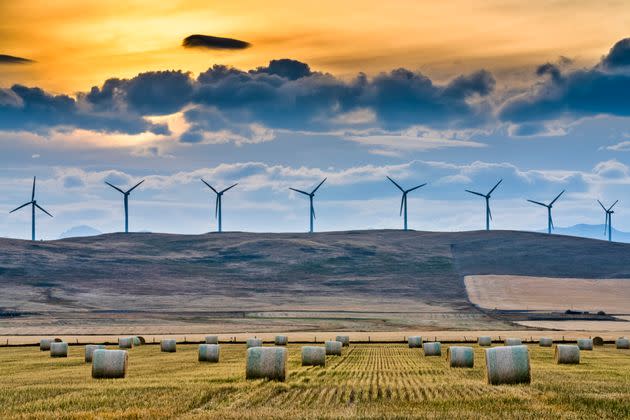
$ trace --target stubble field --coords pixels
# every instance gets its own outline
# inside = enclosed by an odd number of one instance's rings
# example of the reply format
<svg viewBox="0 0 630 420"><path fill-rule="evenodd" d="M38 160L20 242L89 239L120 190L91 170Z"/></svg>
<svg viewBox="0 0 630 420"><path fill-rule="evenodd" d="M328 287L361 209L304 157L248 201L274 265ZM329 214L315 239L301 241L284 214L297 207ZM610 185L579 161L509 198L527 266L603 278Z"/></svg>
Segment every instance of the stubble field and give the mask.
<svg viewBox="0 0 630 420"><path fill-rule="evenodd" d="M128 376L123 380L93 380L89 365L83 362L83 346L71 346L68 359L52 359L35 347L0 348L0 415L4 418L213 418L332 418L356 416L366 418L480 418L630 418L630 350L616 350L613 345L597 347L592 352L582 351L581 365L555 365L552 349L530 345L532 385L491 386L486 384L484 350L475 345L475 367L471 369L452 369L446 366L445 357L425 357L420 349L410 349L401 344L359 344L345 348L342 357L328 356L326 368L300 366L300 345L289 345L288 375L285 383L261 380L245 381L245 346L241 344L222 344L220 364L197 363L197 345L178 345L177 353L161 353L157 345L140 346L130 351Z"/></svg>

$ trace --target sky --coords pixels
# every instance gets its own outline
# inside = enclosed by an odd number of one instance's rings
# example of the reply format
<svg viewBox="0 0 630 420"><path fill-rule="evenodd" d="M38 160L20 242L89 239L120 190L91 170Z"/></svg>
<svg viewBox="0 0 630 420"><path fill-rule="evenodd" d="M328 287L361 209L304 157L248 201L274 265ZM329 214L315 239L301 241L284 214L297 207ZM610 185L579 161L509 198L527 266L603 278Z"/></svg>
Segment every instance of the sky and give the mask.
<svg viewBox="0 0 630 420"><path fill-rule="evenodd" d="M8 212L29 200L33 176L37 176L37 200L54 218L38 212L37 239L55 239L74 226L87 225L105 233L123 230L122 196L104 182L125 188L146 179L130 198L130 230L195 234L215 230L214 193L201 182L201 177L218 189L239 183L223 197L223 230L256 231L304 231L308 229L308 199L288 189L310 189L326 178L315 199L316 231L402 227L399 190L385 178L390 176L406 188L428 183L409 195L409 225L411 229L453 231L485 228L484 199L464 192L469 189L485 193L500 179L504 180L491 197L493 229L540 230L546 228L546 210L525 200L550 201L562 190L567 190L553 208L555 226L605 222L598 199L608 206L619 199L612 222L615 228L630 231L630 204L624 200L630 189L630 9L625 1L467 1L431 2L419 1L269 2L147 1L56 1L25 0L0 2L0 198L0 236L30 238L30 211Z"/></svg>

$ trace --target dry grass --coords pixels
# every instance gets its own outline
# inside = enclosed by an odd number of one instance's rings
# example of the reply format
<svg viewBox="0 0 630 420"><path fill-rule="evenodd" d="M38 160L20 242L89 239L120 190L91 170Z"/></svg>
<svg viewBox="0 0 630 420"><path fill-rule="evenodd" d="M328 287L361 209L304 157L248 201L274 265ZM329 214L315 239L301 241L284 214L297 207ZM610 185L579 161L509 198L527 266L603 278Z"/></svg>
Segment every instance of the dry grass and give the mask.
<svg viewBox="0 0 630 420"><path fill-rule="evenodd" d="M481 412L488 418L630 418L630 352L618 350L609 345L584 354L580 366L555 365L552 349L530 346L532 366L532 385L490 386L485 383L483 350L475 346L475 369L449 369L443 357L425 358L419 349L410 349L405 345L353 345L340 357L329 357L326 368L301 366L300 346L289 345L288 374L286 383L245 380L245 345L222 345L220 364L197 363L197 345L180 345L177 353L161 353L158 346L141 346L130 351L128 377L122 380L93 380L90 376L90 365L83 362L83 347L71 346L68 359L52 359L34 347L0 349L0 416L7 418L33 417L38 418L150 418L204 418L267 418L283 416L297 418L334 418L354 416L369 417L478 418Z"/></svg>

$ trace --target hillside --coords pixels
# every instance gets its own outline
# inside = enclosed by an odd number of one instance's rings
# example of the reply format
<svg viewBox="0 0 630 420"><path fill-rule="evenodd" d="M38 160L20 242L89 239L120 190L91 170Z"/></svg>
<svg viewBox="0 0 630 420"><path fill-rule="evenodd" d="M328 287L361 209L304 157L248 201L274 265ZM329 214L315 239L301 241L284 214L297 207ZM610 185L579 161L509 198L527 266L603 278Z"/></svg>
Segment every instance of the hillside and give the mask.
<svg viewBox="0 0 630 420"><path fill-rule="evenodd" d="M506 324L479 311L469 302L463 280L464 275L502 274L552 277L599 278L630 278L630 245L557 235L507 231L440 233L376 230L306 234L230 233L197 235L141 234L111 234L46 242L0 239L0 309L6 316L0 320L0 334L19 330L33 332L46 326L95 329L148 325L160 330L186 325L195 331L211 326L226 331L260 328L283 329L398 329L420 326L428 328L504 328Z"/></svg>

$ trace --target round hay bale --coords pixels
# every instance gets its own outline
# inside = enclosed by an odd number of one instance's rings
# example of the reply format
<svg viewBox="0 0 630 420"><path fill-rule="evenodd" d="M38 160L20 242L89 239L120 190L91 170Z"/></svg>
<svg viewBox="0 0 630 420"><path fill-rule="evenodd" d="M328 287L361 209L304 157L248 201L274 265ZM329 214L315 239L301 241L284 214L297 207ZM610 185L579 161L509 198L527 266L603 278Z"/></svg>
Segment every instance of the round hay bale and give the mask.
<svg viewBox="0 0 630 420"><path fill-rule="evenodd" d="M319 346L302 346L302 366L320 366L325 367L326 361L326 348Z"/></svg>
<svg viewBox="0 0 630 420"><path fill-rule="evenodd" d="M165 340L161 340L161 352L167 352L172 353L176 352L176 340L174 339L163 339Z"/></svg>
<svg viewBox="0 0 630 420"><path fill-rule="evenodd" d="M518 346L522 345L522 340L519 338L506 338L504 342L504 345L507 346Z"/></svg>
<svg viewBox="0 0 630 420"><path fill-rule="evenodd" d="M531 383L530 361L529 358L528 347L524 345L519 346L504 346L485 349L487 383L493 385L506 384Z"/></svg>
<svg viewBox="0 0 630 420"><path fill-rule="evenodd" d="M335 341L341 342L343 347L348 347L349 345L350 339L349 341L349 336L336 336Z"/></svg>
<svg viewBox="0 0 630 420"><path fill-rule="evenodd" d="M555 349L555 359L557 364L580 364L580 348L576 345L566 345L558 344Z"/></svg>
<svg viewBox="0 0 630 420"><path fill-rule="evenodd" d="M492 338L489 336L482 336L478 337L478 345L482 347L488 347L492 345Z"/></svg>
<svg viewBox="0 0 630 420"><path fill-rule="evenodd" d="M539 346L542 347L552 347L553 343L553 339L548 337L541 337L539 340Z"/></svg>
<svg viewBox="0 0 630 420"><path fill-rule="evenodd" d="M132 349L133 347L134 337L122 337L118 339L118 344L119 348L124 349Z"/></svg>
<svg viewBox="0 0 630 420"><path fill-rule="evenodd" d="M104 345L86 345L85 348L85 362L87 363L91 363L93 359L93 352L98 349L104 349L107 347Z"/></svg>
<svg viewBox="0 0 630 420"><path fill-rule="evenodd" d="M447 361L452 368L474 368L474 351L472 347L460 346L450 346L447 350Z"/></svg>
<svg viewBox="0 0 630 420"><path fill-rule="evenodd" d="M423 347L424 355L427 356L441 356L441 343L439 342L425 342L424 344L423 342Z"/></svg>
<svg viewBox="0 0 630 420"><path fill-rule="evenodd" d="M40 351L50 351L50 349L51 343L55 342L55 340L51 338L45 338L40 340Z"/></svg>
<svg viewBox="0 0 630 420"><path fill-rule="evenodd" d="M247 349L255 347L261 347L263 346L263 342L262 339L254 338L248 338L246 341L246 345Z"/></svg>
<svg viewBox="0 0 630 420"><path fill-rule="evenodd" d="M341 356L342 354L342 348L343 344L341 342L337 341L326 341L325 344L325 354L328 355Z"/></svg>
<svg viewBox="0 0 630 420"><path fill-rule="evenodd" d="M594 347L595 346L603 346L604 344L604 339L601 337L597 336L592 339Z"/></svg>
<svg viewBox="0 0 630 420"><path fill-rule="evenodd" d="M577 346L578 346L580 350L584 350L588 351L593 350L593 340L589 338L584 338L580 339L577 339Z"/></svg>
<svg viewBox="0 0 630 420"><path fill-rule="evenodd" d="M288 337L286 336L276 336L274 340L275 345L278 346L286 346L288 343Z"/></svg>
<svg viewBox="0 0 630 420"><path fill-rule="evenodd" d="M616 348L619 349L630 349L630 339L623 337L621 337L616 340Z"/></svg>
<svg viewBox="0 0 630 420"><path fill-rule="evenodd" d="M205 343L208 344L219 344L219 340L218 336L214 335L210 335L205 337Z"/></svg>
<svg viewBox="0 0 630 420"><path fill-rule="evenodd" d="M146 343L146 340L143 338L145 337L137 336L133 336L133 347L142 345Z"/></svg>
<svg viewBox="0 0 630 420"><path fill-rule="evenodd" d="M52 342L50 346L50 356L53 357L62 357L64 358L68 356L68 344L64 342Z"/></svg>
<svg viewBox="0 0 630 420"><path fill-rule="evenodd" d="M286 373L287 349L282 347L252 347L247 350L246 379L267 379L281 381L285 380Z"/></svg>
<svg viewBox="0 0 630 420"><path fill-rule="evenodd" d="M218 363L220 355L220 346L217 344L199 344L199 349L198 362L207 362Z"/></svg>
<svg viewBox="0 0 630 420"><path fill-rule="evenodd" d="M408 338L408 344L409 348L420 348L422 347L422 343L423 341L421 336L411 336L409 337Z"/></svg>
<svg viewBox="0 0 630 420"><path fill-rule="evenodd" d="M128 364L128 352L124 350L114 350L98 349L93 352L92 359L92 377L97 379L102 378L124 378L126 375Z"/></svg>

